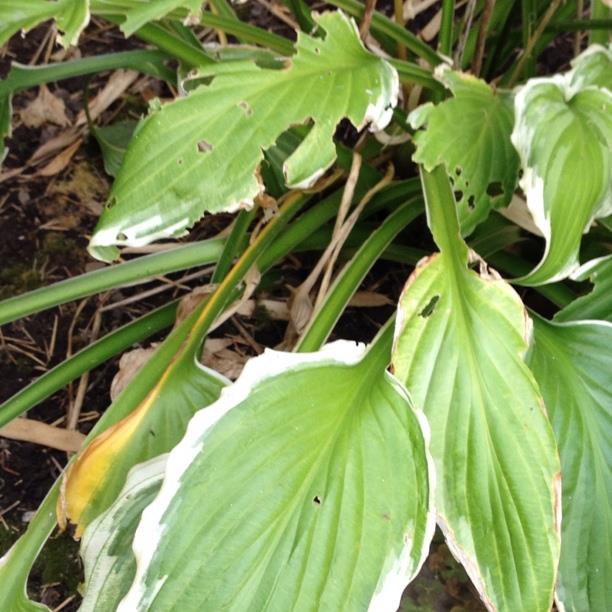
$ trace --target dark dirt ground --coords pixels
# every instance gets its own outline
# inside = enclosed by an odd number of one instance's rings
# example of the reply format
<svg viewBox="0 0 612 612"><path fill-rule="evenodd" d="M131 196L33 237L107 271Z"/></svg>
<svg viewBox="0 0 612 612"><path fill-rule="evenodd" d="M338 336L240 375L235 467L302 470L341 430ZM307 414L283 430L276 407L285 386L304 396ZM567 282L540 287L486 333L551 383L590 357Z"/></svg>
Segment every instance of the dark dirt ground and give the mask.
<svg viewBox="0 0 612 612"><path fill-rule="evenodd" d="M86 253L87 234L92 231L111 184L95 141L87 137L60 171L45 175L41 171L55 156L36 166L27 162L39 146L61 134L67 128L47 123L38 128L28 128L20 119L20 113L38 94L34 89L15 96L13 136L9 141L10 152L0 171L0 300L90 270L98 265ZM0 402L4 401L41 374L92 341L92 321L99 307L141 292L143 286L109 292L105 295L55 308L0 328ZM41 446L0 437L0 554L4 553L22 532L43 497L66 464L68 454ZM424 568L408 590L401 607L404 612L429 611L474 611L484 609L464 571L454 560L438 533ZM77 543L67 534L55 534L45 547L32 573L29 588L31 595L54 609L75 610L79 607L76 592L82 576ZM25 38L15 37L0 53L0 77L7 73L11 60L25 62L61 59L60 48L49 43L49 24L31 31ZM215 335L237 337L236 353L253 354L252 344L240 339L240 326L259 345L275 346L283 337L283 322L237 317L218 330ZM77 429L85 434L109 403L109 385L118 368L116 358L92 372ZM390 311L390 307L349 308L336 330L336 336L368 341ZM101 115L98 124L141 113L150 97L171 94L149 79L128 90ZM104 313L99 337L185 291L174 289ZM117 30L94 20L84 38L79 51L84 55L134 47ZM29 412L28 417L61 426L70 405L74 403L78 380L67 389L60 391ZM409 271L408 267L378 264L364 285L395 299ZM291 259L275 275L272 297L286 297L285 286L298 286L315 259L307 255ZM73 79L49 85L50 91L64 102L68 121L74 121L83 104L84 79ZM192 233L192 240L212 236L228 224L228 217L204 219ZM270 18L258 4L252 17L285 34L287 26ZM109 73L95 76L90 82L91 96L106 84ZM550 64L560 63L558 56L567 56L563 49L551 57Z"/></svg>

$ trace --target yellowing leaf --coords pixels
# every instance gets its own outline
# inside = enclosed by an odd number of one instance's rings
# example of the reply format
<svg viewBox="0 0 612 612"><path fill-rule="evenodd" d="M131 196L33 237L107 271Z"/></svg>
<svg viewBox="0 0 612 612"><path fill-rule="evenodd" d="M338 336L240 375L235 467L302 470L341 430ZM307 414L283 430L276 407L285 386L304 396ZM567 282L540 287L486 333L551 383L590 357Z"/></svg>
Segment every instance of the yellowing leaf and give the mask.
<svg viewBox="0 0 612 612"><path fill-rule="evenodd" d="M158 349L151 359L166 359L167 365L147 395L125 417L108 428L92 441L74 461L66 474L61 495L58 501L58 518L61 525L67 519L77 525L77 534L80 535L86 526L112 503L125 483L128 472L133 466L170 450L182 438L191 415L215 401L226 382L221 376L197 363L198 344L184 340L194 320L190 317L184 321ZM131 401L123 398L129 387L114 402ZM138 384L138 377L132 383Z"/></svg>

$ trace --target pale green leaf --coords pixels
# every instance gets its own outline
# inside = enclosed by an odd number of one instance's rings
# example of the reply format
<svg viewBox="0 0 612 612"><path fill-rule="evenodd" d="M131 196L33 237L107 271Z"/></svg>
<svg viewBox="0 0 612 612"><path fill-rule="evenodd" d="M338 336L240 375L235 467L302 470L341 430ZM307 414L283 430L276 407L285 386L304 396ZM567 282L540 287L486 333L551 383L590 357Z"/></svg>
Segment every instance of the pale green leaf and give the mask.
<svg viewBox="0 0 612 612"><path fill-rule="evenodd" d="M109 204L102 216L90 243L90 251L97 257L109 256L107 246L123 244L140 245L162 237L181 235L206 212L232 211L250 206L263 187L256 171L264 153L289 126L312 120L314 125L300 146L286 161L284 167L287 184L300 188L308 186L334 162L337 153L332 139L337 123L346 116L359 129L370 122L372 129L379 129L388 123L398 95L398 73L385 61L367 52L362 45L353 22L338 11L317 17L326 38L315 38L300 32L296 46L298 51L283 70L264 69L251 61L226 62L202 68L202 75L215 77L210 85L202 85L185 98L176 101L151 114L138 129L128 149L123 167L113 187Z"/></svg>
<svg viewBox="0 0 612 612"><path fill-rule="evenodd" d="M599 84L609 84L610 76L600 72L601 62L610 64L610 51L600 47L588 50L575 61L574 68L568 73L551 77L531 79L520 89L515 98L515 125L512 135L512 141L520 155L523 172L520 184L527 198L527 204L536 224L546 238L546 246L544 256L535 269L520 281L525 284L538 285L565 278L578 267L578 253L582 236L594 219L608 215L612 212L612 92Z"/></svg>
<svg viewBox="0 0 612 612"><path fill-rule="evenodd" d="M592 45L573 61L572 65L574 69L571 73L571 86L576 89L581 89L585 87L593 85L602 88L606 88L612 91L612 53L610 47L606 48L600 45Z"/></svg>
<svg viewBox="0 0 612 612"><path fill-rule="evenodd" d="M89 0L3 0L0 4L0 45L4 44L12 35L22 30L26 31L49 19L55 19L59 28L63 33L58 36L58 42L66 47L76 44L81 32L89 22Z"/></svg>
<svg viewBox="0 0 612 612"><path fill-rule="evenodd" d="M586 263L577 270L572 276L573 280L581 281L590 280L593 284L592 291L576 299L556 314L554 318L557 322L576 320L603 320L612 322L612 255L599 258Z"/></svg>
<svg viewBox="0 0 612 612"><path fill-rule="evenodd" d="M412 158L430 171L438 165L443 164L451 178L456 199L462 234L469 235L479 223L486 219L491 209L507 205L512 197L518 176L519 160L510 140L513 121L512 105L508 95L493 91L487 83L470 75L450 70L446 65L436 70L436 76L453 92L453 97L438 104L428 103L419 107L409 115L409 121L414 128L425 128L416 132L414 139L416 150Z"/></svg>
<svg viewBox="0 0 612 612"><path fill-rule="evenodd" d="M523 361L531 324L521 300L512 287L481 263L480 274L468 268L468 251L460 237L450 185L441 167L433 175L423 174L429 222L441 251L418 265L400 299L392 364L397 377L407 386L416 405L424 410L431 428L431 450L437 473L436 504L439 524L455 557L460 560L490 610L548 612L551 606L559 551L559 461L553 435L535 379Z"/></svg>
<svg viewBox="0 0 612 612"><path fill-rule="evenodd" d="M144 512L133 543L139 567L133 586L117 610L123 612L141 610L283 610L396 610L402 591L424 561L433 529L430 471L422 429L426 425L413 410L405 390L392 376L373 364L355 343L340 341L315 354L292 354L269 351L248 363L238 382L224 390L219 401L193 417L184 440L171 452L161 493Z"/></svg>
<svg viewBox="0 0 612 612"><path fill-rule="evenodd" d="M609 610L612 599L612 439L612 324L605 322L588 322L582 321L560 324L550 323L536 316L533 343L528 362L539 383L558 442L562 467L562 546L556 597L564 611L575 612Z"/></svg>
<svg viewBox="0 0 612 612"><path fill-rule="evenodd" d="M85 577L85 592L79 612L114 612L121 600L128 591L136 573L136 561L131 547L134 534L144 508L151 503L159 491L163 479L167 455L162 455L147 462L136 466L130 470L124 487L113 504L101 515L87 527L84 533L81 546Z"/></svg>

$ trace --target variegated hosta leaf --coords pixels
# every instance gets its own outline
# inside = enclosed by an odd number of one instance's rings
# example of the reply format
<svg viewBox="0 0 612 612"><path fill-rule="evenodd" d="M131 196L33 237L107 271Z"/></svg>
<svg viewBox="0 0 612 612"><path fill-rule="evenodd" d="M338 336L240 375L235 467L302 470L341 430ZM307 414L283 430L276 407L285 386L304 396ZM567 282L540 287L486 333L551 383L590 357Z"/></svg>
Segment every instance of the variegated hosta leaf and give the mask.
<svg viewBox="0 0 612 612"><path fill-rule="evenodd" d="M139 610L313 610L396 610L402 591L424 560L432 533L431 476L421 424L403 387L353 343L340 341L318 353L292 354L269 351L248 363L238 382L224 390L218 402L193 417L185 437L169 456L164 482L158 497L144 512L133 543L139 569L130 591L117 610L123 612Z"/></svg>
<svg viewBox="0 0 612 612"><path fill-rule="evenodd" d="M151 503L159 491L164 475L167 455L162 455L147 462L136 466L130 470L124 487L113 504L86 528L82 539L81 550L85 573L85 593L79 612L114 612L121 600L128 591L136 573L136 562L132 549L132 541L143 510Z"/></svg>
<svg viewBox="0 0 612 612"><path fill-rule="evenodd" d="M89 21L89 0L3 0L0 4L0 46L4 44L12 35L22 30L26 31L49 19L55 19L59 29L64 33L58 36L58 41L65 47L76 44L81 31L85 28Z"/></svg>
<svg viewBox="0 0 612 612"><path fill-rule="evenodd" d="M67 519L77 525L77 534L112 503L124 485L129 470L135 465L171 450L183 436L188 422L195 412L207 406L216 400L227 381L215 372L200 365L196 360L197 346L186 343L177 347L165 344L156 350L168 352L169 364L158 381L142 401L124 418L104 431L89 444L71 465L67 472L58 507L58 517L61 525ZM122 402L122 395L115 401Z"/></svg>
<svg viewBox="0 0 612 612"><path fill-rule="evenodd" d="M198 17L202 4L202 0L95 0L90 0L92 4L92 12L103 14L107 12L118 13L124 15L125 19L120 26L125 35L129 36L149 22L161 19L176 9L185 8L190 16Z"/></svg>
<svg viewBox="0 0 612 612"><path fill-rule="evenodd" d="M593 284L592 291L576 299L556 314L554 318L556 322L576 320L603 320L612 322L612 254L588 262L583 265L570 277L574 280L581 281L590 280Z"/></svg>
<svg viewBox="0 0 612 612"><path fill-rule="evenodd" d="M608 610L612 601L612 390L612 324L600 321L580 321L558 324L535 318L534 340L528 362L541 388L561 453L563 496L561 556L556 596L560 610L576 612Z"/></svg>
<svg viewBox="0 0 612 612"><path fill-rule="evenodd" d="M416 405L423 408L431 428L431 450L437 473L436 504L438 521L456 558L461 561L489 610L548 612L551 606L559 549L559 461L553 435L535 379L523 361L531 324L521 300L511 286L481 264L480 274L468 268L468 249L460 238L450 186L441 166L430 175L423 172L428 218L441 252L418 264L400 299L392 364L397 377L408 387Z"/></svg>
<svg viewBox="0 0 612 612"><path fill-rule="evenodd" d="M567 276L578 267L578 252L582 235L594 219L612 214L612 50L598 46L589 49L575 60L571 71L563 75L529 80L515 96L515 110L516 122L511 139L520 155L523 173L520 183L527 199L527 204L535 222L546 238L546 246L543 258L532 272L520 281L525 284L536 285L558 280Z"/></svg>
<svg viewBox="0 0 612 612"><path fill-rule="evenodd" d="M214 77L211 84L200 86L187 97L168 104L145 119L130 144L121 170L113 187L109 205L103 214L90 243L91 253L100 258L112 257L117 251L109 246L121 244L140 245L162 237L181 235L206 212L233 211L241 207L250 207L263 188L257 170L265 150L290 126L312 120L314 125L300 146L284 164L287 183L297 188L311 185L335 160L336 152L332 137L337 124L345 116L359 129L369 122L377 130L389 122L398 94L397 72L384 60L367 52L360 41L354 22L339 12L320 15L317 22L325 32L325 38L316 38L299 32L296 53L282 70L264 69L252 61L227 62L202 68L201 76Z"/></svg>
<svg viewBox="0 0 612 612"><path fill-rule="evenodd" d="M453 71L445 65L436 70L436 76L453 92L453 97L438 104L428 103L419 107L409 115L409 121L414 128L425 127L414 135L416 150L412 158L430 171L442 163L451 177L456 199L462 234L469 235L479 223L485 220L492 208L507 205L512 197L518 176L519 160L510 140L513 121L512 101L510 95L493 91L487 83L470 75Z"/></svg>

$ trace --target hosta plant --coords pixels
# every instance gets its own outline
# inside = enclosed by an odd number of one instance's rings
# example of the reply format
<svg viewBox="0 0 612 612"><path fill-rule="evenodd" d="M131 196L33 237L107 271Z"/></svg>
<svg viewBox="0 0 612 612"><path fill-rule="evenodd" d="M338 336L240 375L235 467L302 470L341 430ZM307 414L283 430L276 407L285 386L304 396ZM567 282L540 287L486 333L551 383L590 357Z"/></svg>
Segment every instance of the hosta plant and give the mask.
<svg viewBox="0 0 612 612"><path fill-rule="evenodd" d="M133 131L91 125L115 181L88 248L91 256L110 263L126 248L184 236L205 215L237 212L229 234L116 264L0 303L2 324L87 295L188 268L215 264L211 290L179 319L152 356L108 408L43 503L24 535L0 560L0 600L3 610L46 609L28 598L26 579L40 549L57 524L80 537L84 568L82 610L394 610L426 558L436 523L488 609L501 611L606 610L612 605L611 498L612 382L611 216L612 212L612 48L608 45L606 3L514 2L441 2L436 49L405 28L400 11L390 18L353 0L333 0L336 9L317 14L301 1L285 3L300 27L295 43L240 20L225 1L213 0L210 13L194 0L55 2L5 2L1 10L0 40L54 17L62 45L73 45L93 14L156 47L30 68L15 64L0 86L0 129L10 135L12 95L27 86L127 66L172 84L180 94L171 102L154 102ZM252 358L234 383L200 364L203 343L214 325L254 292L263 276L291 254L304 250L319 252L314 271L290 300L291 327L284 346ZM176 321L176 303L170 303L95 342L0 406L0 423L5 424L82 374ZM396 312L367 346L346 338L325 344L366 275L378 260L414 266L396 303ZM575 30L570 18L587 8L593 18L581 21L583 50L556 74L545 74L536 61L558 31ZM234 38L224 47L202 45L192 31L211 26ZM351 141L337 127L344 119L360 134ZM126 150L113 144L120 134Z"/></svg>

